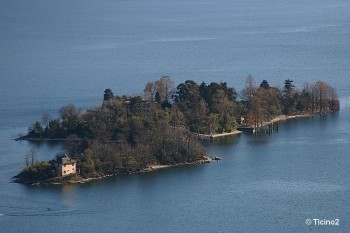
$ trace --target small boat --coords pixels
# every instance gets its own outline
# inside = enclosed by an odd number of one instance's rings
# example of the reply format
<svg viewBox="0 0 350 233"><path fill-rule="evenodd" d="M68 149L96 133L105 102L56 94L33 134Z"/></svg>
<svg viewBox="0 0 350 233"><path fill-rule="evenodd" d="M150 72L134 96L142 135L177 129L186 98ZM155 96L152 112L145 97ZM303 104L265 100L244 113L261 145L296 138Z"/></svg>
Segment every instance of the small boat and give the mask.
<svg viewBox="0 0 350 233"><path fill-rule="evenodd" d="M221 158L217 156L216 155L213 159L217 161L220 160L221 160Z"/></svg>

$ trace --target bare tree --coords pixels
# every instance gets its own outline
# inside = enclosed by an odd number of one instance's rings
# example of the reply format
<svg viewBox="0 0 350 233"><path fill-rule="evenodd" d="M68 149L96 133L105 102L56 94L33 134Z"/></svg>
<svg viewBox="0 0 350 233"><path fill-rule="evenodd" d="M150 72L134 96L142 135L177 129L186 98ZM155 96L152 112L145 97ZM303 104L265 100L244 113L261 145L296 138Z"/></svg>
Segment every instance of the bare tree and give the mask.
<svg viewBox="0 0 350 233"><path fill-rule="evenodd" d="M321 81L317 81L315 85L316 92L318 99L319 112L321 113L330 111L338 110L339 108L339 102L337 94L334 88L327 84L327 83Z"/></svg>
<svg viewBox="0 0 350 233"><path fill-rule="evenodd" d="M158 95L159 95L161 103L162 102L168 100L175 91L174 87L174 83L170 77L171 76L162 76L160 79L154 82L153 81L149 81L146 85L144 89L144 98L148 100L154 101L157 94Z"/></svg>
<svg viewBox="0 0 350 233"><path fill-rule="evenodd" d="M48 112L44 112L42 115L42 119L41 123L49 129L50 127L49 123L50 123L51 118L52 118L50 113Z"/></svg>
<svg viewBox="0 0 350 233"><path fill-rule="evenodd" d="M246 81L245 88L243 89L241 94L243 99L247 101L248 102L248 106L251 102L251 100L257 88L256 87L254 79L252 75L250 74L249 74L246 79Z"/></svg>
<svg viewBox="0 0 350 233"><path fill-rule="evenodd" d="M166 86L164 82L160 79L161 80L157 80L155 83L156 87L156 92L158 92L160 97L161 101L165 101L167 95L166 92Z"/></svg>
<svg viewBox="0 0 350 233"><path fill-rule="evenodd" d="M74 104L69 104L65 106L63 106L63 107L59 109L59 113L61 117L63 120L78 116L79 115L79 111L78 110L75 106Z"/></svg>
<svg viewBox="0 0 350 233"><path fill-rule="evenodd" d="M28 169L29 165L33 165L37 158L37 153L35 149L33 147L31 150L26 153L24 158L25 164L25 165Z"/></svg>
<svg viewBox="0 0 350 233"><path fill-rule="evenodd" d="M156 91L155 84L154 82L150 81L148 81L144 89L144 98L151 101L154 101L155 91Z"/></svg>
<svg viewBox="0 0 350 233"><path fill-rule="evenodd" d="M168 100L175 91L174 87L174 83L170 76L162 76L160 80L160 81L164 83L165 89L165 100Z"/></svg>
<svg viewBox="0 0 350 233"><path fill-rule="evenodd" d="M25 155L24 160L26 168L28 168L30 164L30 154L28 151Z"/></svg>

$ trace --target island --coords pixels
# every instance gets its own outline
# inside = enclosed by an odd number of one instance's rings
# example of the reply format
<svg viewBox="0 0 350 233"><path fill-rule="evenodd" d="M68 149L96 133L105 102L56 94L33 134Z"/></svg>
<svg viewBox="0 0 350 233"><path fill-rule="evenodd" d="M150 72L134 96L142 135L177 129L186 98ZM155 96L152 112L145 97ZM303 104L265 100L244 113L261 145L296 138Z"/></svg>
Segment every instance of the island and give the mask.
<svg viewBox="0 0 350 233"><path fill-rule="evenodd" d="M212 157L208 155L200 139L204 137L212 139L222 136L237 134L237 127L247 127L255 130L279 119L287 119L299 116L328 113L338 111L340 106L336 90L325 82L319 81L313 84L306 84L301 88L296 88L290 79L285 80L282 88L270 86L267 80L263 80L259 86L255 84L253 76L248 75L244 89L238 94L234 87L230 87L224 82L215 82L198 84L192 80L188 80L176 86L169 76L163 76L158 80L148 82L145 86L143 96L116 96L111 89L105 89L103 97L103 101L101 105L92 109L80 110L71 103L59 109L59 118L53 118L47 113L43 114L42 121L33 123L29 128L27 134L15 140L63 141L66 149L50 161L35 162L35 152L27 153L25 168L13 178L15 182L30 184L55 184L84 182L89 180L112 176L147 172L166 167L207 163L211 161Z"/></svg>

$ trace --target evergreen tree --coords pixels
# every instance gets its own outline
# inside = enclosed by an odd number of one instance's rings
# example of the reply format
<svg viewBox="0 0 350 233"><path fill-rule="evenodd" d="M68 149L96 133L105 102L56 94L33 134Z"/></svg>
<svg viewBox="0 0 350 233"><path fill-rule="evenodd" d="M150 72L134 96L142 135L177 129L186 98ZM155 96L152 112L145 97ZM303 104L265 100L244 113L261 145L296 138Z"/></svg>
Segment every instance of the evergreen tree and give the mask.
<svg viewBox="0 0 350 233"><path fill-rule="evenodd" d="M161 98L160 93L157 91L155 95L155 101L159 104L161 104L161 100L162 102Z"/></svg>
<svg viewBox="0 0 350 233"><path fill-rule="evenodd" d="M261 88L269 89L270 87L270 86L267 80L263 80L261 84L260 85Z"/></svg>
<svg viewBox="0 0 350 233"><path fill-rule="evenodd" d="M104 99L102 100L106 101L114 99L114 95L111 89L106 89L104 92Z"/></svg>
<svg viewBox="0 0 350 233"><path fill-rule="evenodd" d="M294 91L295 86L293 84L293 80L287 79L284 83L284 88L282 92L283 100L283 107L284 105L283 113L287 115L289 115L294 112L295 99L292 97L294 97L295 89Z"/></svg>

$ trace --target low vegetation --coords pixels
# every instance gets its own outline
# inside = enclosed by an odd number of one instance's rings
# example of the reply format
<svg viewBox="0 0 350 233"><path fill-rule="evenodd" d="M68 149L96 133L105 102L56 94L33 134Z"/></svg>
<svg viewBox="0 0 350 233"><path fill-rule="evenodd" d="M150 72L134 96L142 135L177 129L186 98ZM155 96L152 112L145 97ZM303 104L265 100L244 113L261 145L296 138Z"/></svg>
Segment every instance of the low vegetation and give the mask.
<svg viewBox="0 0 350 233"><path fill-rule="evenodd" d="M51 162L37 162L22 170L19 174L14 177L15 181L28 184L39 183L43 181L49 180L57 176L57 173L54 164Z"/></svg>

